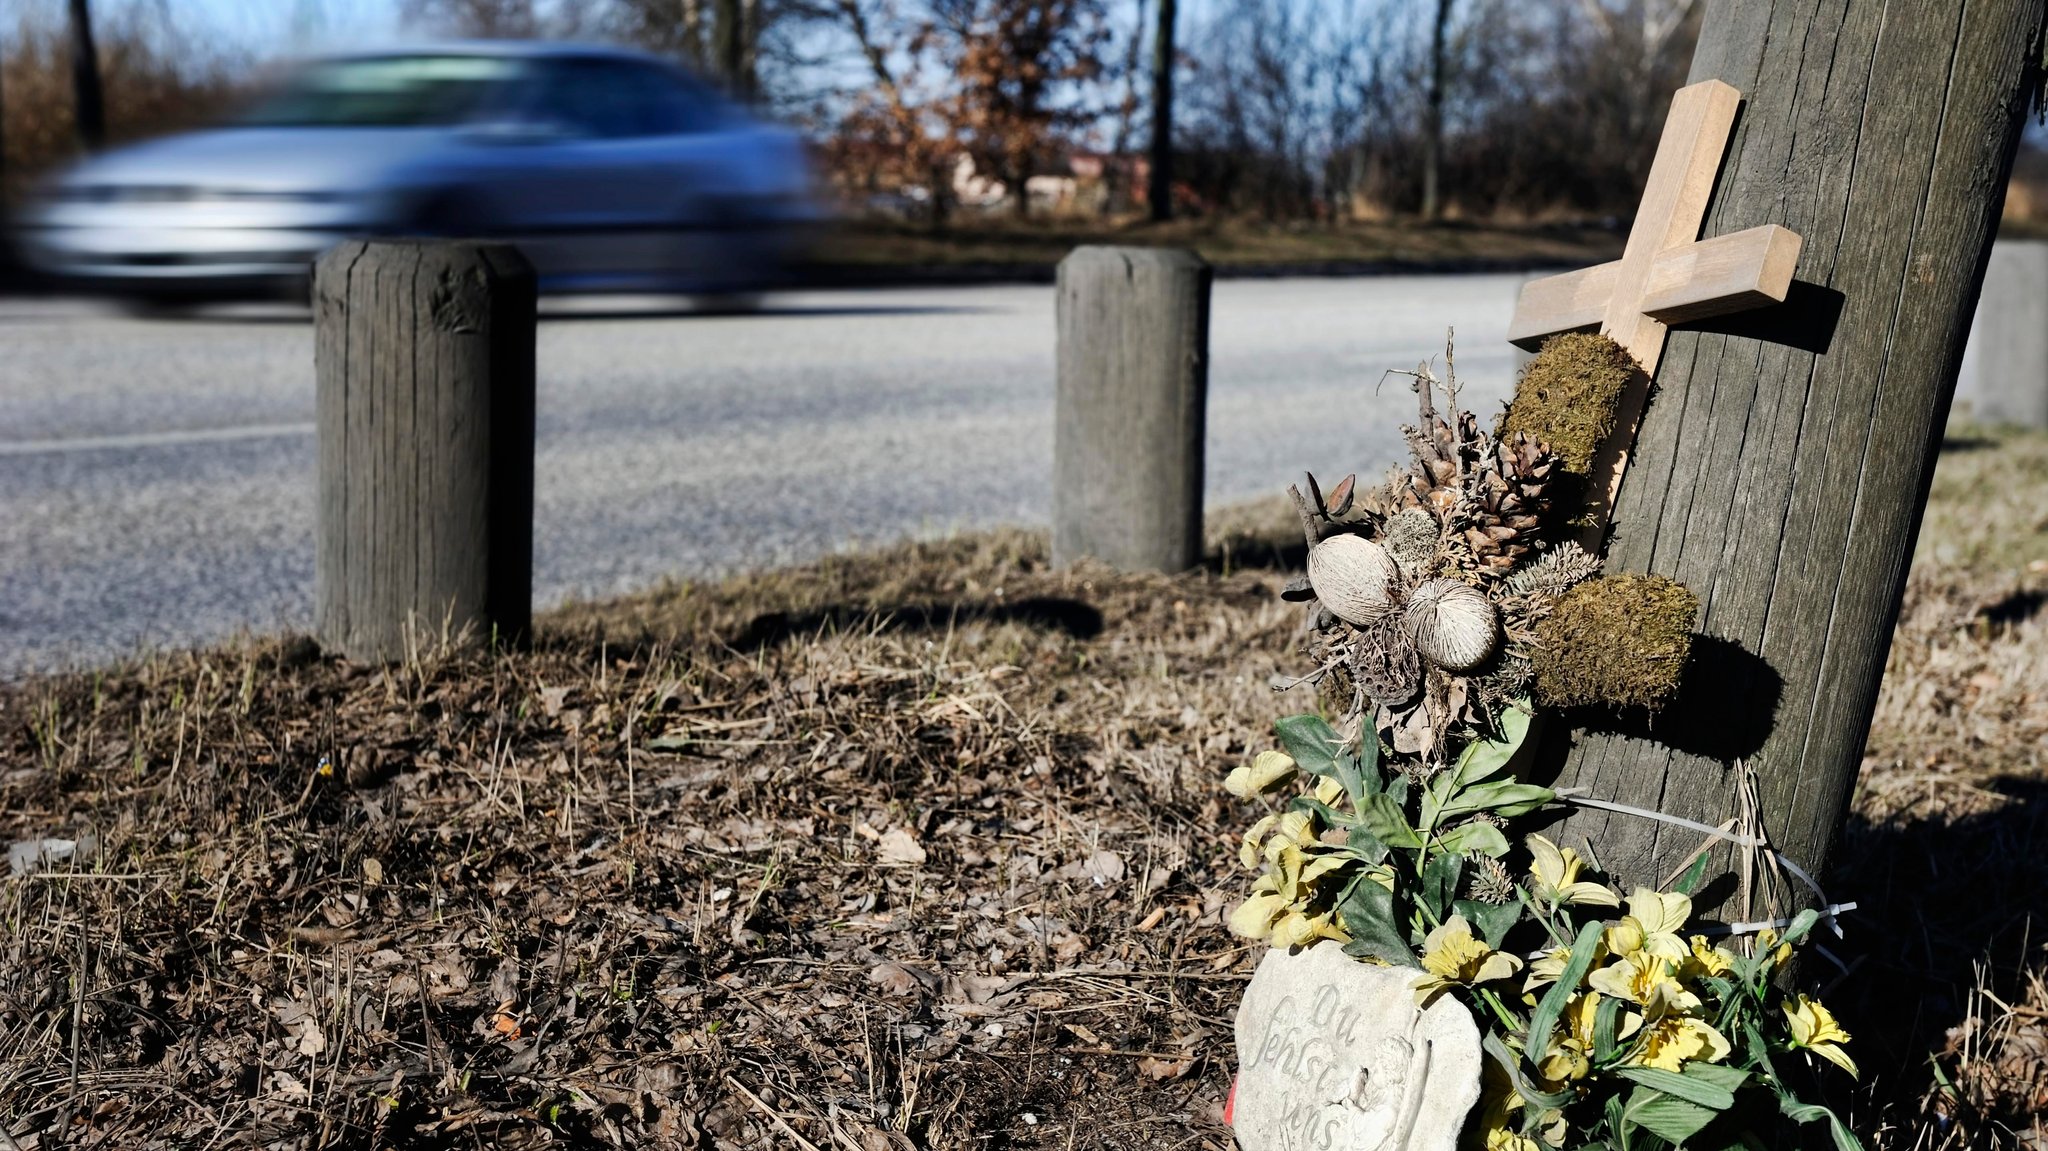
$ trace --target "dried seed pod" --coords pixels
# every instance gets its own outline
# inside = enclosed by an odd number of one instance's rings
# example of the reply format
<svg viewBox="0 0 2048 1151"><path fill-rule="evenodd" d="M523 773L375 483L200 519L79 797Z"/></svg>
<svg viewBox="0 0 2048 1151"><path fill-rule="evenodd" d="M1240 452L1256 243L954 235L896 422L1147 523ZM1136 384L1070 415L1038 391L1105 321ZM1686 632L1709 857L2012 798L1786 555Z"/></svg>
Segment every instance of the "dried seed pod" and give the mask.
<svg viewBox="0 0 2048 1151"><path fill-rule="evenodd" d="M1392 707L1397 707L1413 700L1423 683L1423 673L1420 659L1404 628L1402 618L1390 612L1371 624L1360 628L1350 668L1358 683L1372 699Z"/></svg>
<svg viewBox="0 0 2048 1151"><path fill-rule="evenodd" d="M1462 672L1477 666L1495 651L1499 629L1496 609L1483 593L1468 585L1450 579L1436 579L1420 584L1410 596L1404 615L1405 626L1418 651L1430 662L1449 671Z"/></svg>
<svg viewBox="0 0 2048 1151"><path fill-rule="evenodd" d="M1338 617L1355 625L1364 625L1394 610L1393 590L1400 574L1382 546L1355 534L1339 534L1319 542L1309 553L1307 574L1320 602Z"/></svg>

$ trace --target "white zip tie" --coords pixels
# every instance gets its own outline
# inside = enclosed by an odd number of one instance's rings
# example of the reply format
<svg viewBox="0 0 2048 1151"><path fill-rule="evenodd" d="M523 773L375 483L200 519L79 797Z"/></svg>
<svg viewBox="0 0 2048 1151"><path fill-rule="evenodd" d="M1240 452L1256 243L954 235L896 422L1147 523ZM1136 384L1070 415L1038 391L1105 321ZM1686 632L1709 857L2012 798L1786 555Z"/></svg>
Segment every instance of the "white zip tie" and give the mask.
<svg viewBox="0 0 2048 1151"><path fill-rule="evenodd" d="M1701 932L1709 936L1754 934L1765 929L1776 929L1790 926L1794 919L1788 917L1776 919L1706 927ZM1823 920L1834 930L1838 938L1842 936L1839 925L1834 922L1834 915L1857 909L1858 903L1852 902L1830 905L1821 912Z"/></svg>
<svg viewBox="0 0 2048 1151"><path fill-rule="evenodd" d="M1812 890L1825 907L1821 918L1839 939L1845 936L1835 917L1838 912L1855 908L1856 903L1830 904L1824 890L1808 872L1764 841L1697 821L1627 804L1591 798L1578 793L1579 789L1567 788L1553 791L1557 798L1576 805L1631 815L1693 830L1711 838L1723 840L1737 846L1766 851L1787 871ZM1789 925L1789 919L1774 922L1735 926L1724 930L1729 934L1744 934L1769 926Z"/></svg>

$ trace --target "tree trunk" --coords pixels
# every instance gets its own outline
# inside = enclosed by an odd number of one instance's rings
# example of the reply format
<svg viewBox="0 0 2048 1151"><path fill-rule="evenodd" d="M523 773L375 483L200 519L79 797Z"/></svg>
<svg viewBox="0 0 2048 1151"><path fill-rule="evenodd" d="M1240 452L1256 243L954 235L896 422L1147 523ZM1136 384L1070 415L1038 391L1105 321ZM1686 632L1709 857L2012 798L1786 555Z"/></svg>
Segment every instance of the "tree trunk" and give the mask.
<svg viewBox="0 0 2048 1151"><path fill-rule="evenodd" d="M1151 129L1148 192L1150 218L1156 222L1164 222L1172 216L1171 193L1173 78L1175 58L1175 24L1178 0L1159 0L1153 47L1152 70Z"/></svg>
<svg viewBox="0 0 2048 1151"><path fill-rule="evenodd" d="M1429 80L1427 84L1424 127L1421 216L1425 222L1436 222L1441 218L1440 186L1443 132L1444 79L1447 29L1454 0L1438 0L1432 31Z"/></svg>
<svg viewBox="0 0 2048 1151"><path fill-rule="evenodd" d="M703 0L679 0L681 10L679 24L683 55L688 62L701 67L704 61Z"/></svg>
<svg viewBox="0 0 2048 1151"><path fill-rule="evenodd" d="M1558 779L1592 794L1716 825L1737 815L1735 762L1754 768L1763 830L1789 859L1822 876L1856 777L1940 440L2021 126L2038 79L2045 0L1981 0L1965 5L1896 0L1718 0L1706 16L1691 80L1725 79L1747 96L1707 218L1707 237L1774 222L1805 237L1793 298L1769 312L1719 322L1716 333L1673 331L1616 511L1610 568L1664 573L1685 582L1704 602L1700 642L1679 701L1647 730L1577 730ZM1701 842L1700 834L1631 816L1580 810L1560 829L1573 845L1587 838L1623 884L1663 882Z"/></svg>
<svg viewBox="0 0 2048 1151"><path fill-rule="evenodd" d="M69 4L74 101L74 121L76 134L82 146L88 150L98 150L105 142L104 105L100 72L93 34L88 0L70 0Z"/></svg>
<svg viewBox="0 0 2048 1151"><path fill-rule="evenodd" d="M715 59L719 76L731 94L738 98L744 98L746 94L742 89L742 76L746 52L745 45L745 15L741 0L714 0L714 15Z"/></svg>

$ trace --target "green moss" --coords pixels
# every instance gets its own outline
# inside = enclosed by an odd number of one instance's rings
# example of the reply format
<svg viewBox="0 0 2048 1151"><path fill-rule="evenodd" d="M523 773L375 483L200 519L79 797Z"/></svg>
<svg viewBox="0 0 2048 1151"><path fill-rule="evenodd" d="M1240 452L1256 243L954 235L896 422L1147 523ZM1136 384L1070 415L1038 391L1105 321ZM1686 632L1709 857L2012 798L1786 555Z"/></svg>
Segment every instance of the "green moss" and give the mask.
<svg viewBox="0 0 2048 1151"><path fill-rule="evenodd" d="M1693 624L1700 606L1697 596L1677 581L1657 575L1619 574L1585 581L1568 592L1539 627L1534 664L1536 700L1547 706L1605 706L1659 710L1677 691L1690 649Z"/></svg>
<svg viewBox="0 0 2048 1151"><path fill-rule="evenodd" d="M1609 337L1592 333L1567 333L1550 338L1524 370L1501 424L1501 433L1508 438L1523 432L1546 444L1559 457L1562 470L1583 477L1588 473L1600 446L1615 432L1617 404L1637 367L1630 354Z"/></svg>

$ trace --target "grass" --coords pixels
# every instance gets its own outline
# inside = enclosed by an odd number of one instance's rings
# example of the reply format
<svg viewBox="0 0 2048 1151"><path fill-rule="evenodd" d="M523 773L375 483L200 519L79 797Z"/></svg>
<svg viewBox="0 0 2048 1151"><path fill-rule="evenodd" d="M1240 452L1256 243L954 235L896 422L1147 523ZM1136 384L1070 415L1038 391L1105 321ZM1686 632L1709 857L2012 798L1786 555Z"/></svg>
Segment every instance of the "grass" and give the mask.
<svg viewBox="0 0 2048 1151"><path fill-rule="evenodd" d="M1236 218L1210 218L1154 224L1147 221L1076 218L1018 220L1005 217L962 218L942 228L877 220L846 222L826 237L815 259L821 264L852 272L901 266L935 268L971 266L1047 272L1077 244L1113 244L1191 247L1211 263L1224 267L1346 270L1362 268L1455 270L1494 267L1579 266L1617 258L1624 238L1618 231L1586 226L1521 226L1477 223L1428 226L1399 222L1326 225L1276 223Z"/></svg>
<svg viewBox="0 0 2048 1151"><path fill-rule="evenodd" d="M891 1148L1230 1148L1219 1114L1233 1067L1232 1012L1256 955L1220 925L1247 878L1232 858L1247 813L1218 784L1301 699L1272 694L1269 677L1294 665L1300 613L1284 601L1286 517L1261 506L1219 520L1210 569L1176 579L1048 569L1041 535L998 531L574 607L541 619L531 650L480 654L429 644L416 666L367 670L324 658L304 639L269 639L0 688L0 840L92 840L72 859L0 883L0 1132L18 1146L569 1146ZM1980 434L1946 452L1832 891L1863 902L1840 952L1854 970L1831 992L1867 1078L1843 1104L1881 1147L2035 1146L2048 1122L2048 859L2043 858L2048 641L2041 605L2048 534L2022 511L2048 505L2048 438Z"/></svg>

